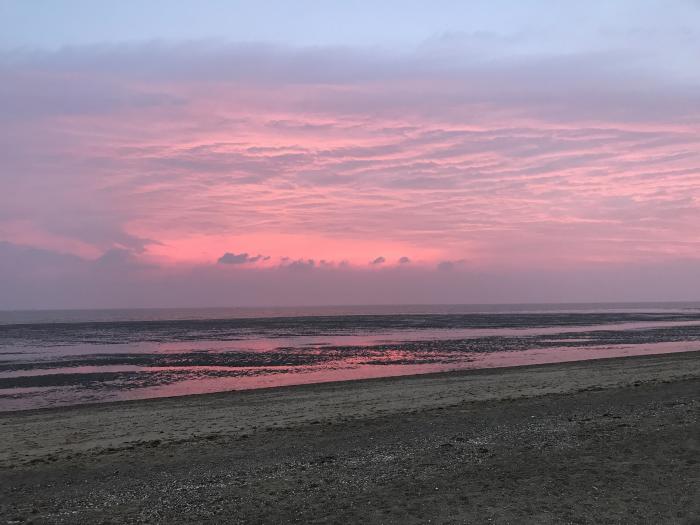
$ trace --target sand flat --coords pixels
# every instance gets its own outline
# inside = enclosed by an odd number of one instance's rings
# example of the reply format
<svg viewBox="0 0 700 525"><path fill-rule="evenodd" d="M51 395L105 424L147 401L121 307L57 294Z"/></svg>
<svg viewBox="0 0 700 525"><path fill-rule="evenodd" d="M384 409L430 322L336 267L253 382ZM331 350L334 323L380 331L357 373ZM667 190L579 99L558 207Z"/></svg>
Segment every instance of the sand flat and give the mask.
<svg viewBox="0 0 700 525"><path fill-rule="evenodd" d="M266 522L359 521L385 523L486 521L585 522L620 521L639 512L631 521L692 523L699 518L700 351L681 354L608 359L563 364L402 377L10 413L0 416L2 440L0 510L14 519L41 522L92 523L107 519L141 522Z"/></svg>

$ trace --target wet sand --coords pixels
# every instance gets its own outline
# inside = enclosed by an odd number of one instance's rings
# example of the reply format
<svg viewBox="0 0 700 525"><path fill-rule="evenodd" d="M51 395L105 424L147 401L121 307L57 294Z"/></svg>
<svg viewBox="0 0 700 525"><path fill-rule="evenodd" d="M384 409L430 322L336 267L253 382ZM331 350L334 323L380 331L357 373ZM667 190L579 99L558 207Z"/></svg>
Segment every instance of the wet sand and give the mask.
<svg viewBox="0 0 700 525"><path fill-rule="evenodd" d="M700 523L700 352L686 353L489 370L479 370L63 408L0 414L0 514L6 521L46 523L152 522L299 523L322 522L403 523L527 522L544 523Z"/></svg>
<svg viewBox="0 0 700 525"><path fill-rule="evenodd" d="M610 311L479 314L373 315L175 320L119 322L85 322L0 325L0 412L230 391L469 369L540 364L577 360L700 350L700 308L690 310L657 312L614 312Z"/></svg>

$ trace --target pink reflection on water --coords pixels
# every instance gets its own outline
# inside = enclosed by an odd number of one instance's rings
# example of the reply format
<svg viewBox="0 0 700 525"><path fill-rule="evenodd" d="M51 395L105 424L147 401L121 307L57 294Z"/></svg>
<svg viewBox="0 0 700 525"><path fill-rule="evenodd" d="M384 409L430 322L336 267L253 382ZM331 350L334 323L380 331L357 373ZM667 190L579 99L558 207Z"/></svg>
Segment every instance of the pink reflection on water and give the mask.
<svg viewBox="0 0 700 525"><path fill-rule="evenodd" d="M661 354L700 350L700 342L681 341L637 344L628 344L582 347L564 347L483 353L417 353L398 350L370 352L364 356L342 357L323 364L244 367L222 366L185 366L145 367L122 365L68 367L61 369L12 372L5 372L2 377L10 377L56 373L145 372L164 373L169 383L147 386L141 384L124 388L120 381L108 381L110 388L83 390L74 386L62 387L24 387L0 389L0 411L110 401L176 396L341 381L474 369L482 369L580 361L594 359L641 355Z"/></svg>
<svg viewBox="0 0 700 525"><path fill-rule="evenodd" d="M482 369L580 361L595 359L630 356L674 353L700 350L700 342L683 341L627 345L609 345L583 348L577 347L566 347L490 353L472 353L444 356L450 362L407 364L368 364L361 359L337 361L331 365L286 367L273 370L256 368L263 374L238 377L224 377L196 379L125 392L124 399L138 399L187 395L235 390L244 390L318 383L421 374L472 369ZM387 356L386 361L394 360L405 354L398 352L393 357Z"/></svg>

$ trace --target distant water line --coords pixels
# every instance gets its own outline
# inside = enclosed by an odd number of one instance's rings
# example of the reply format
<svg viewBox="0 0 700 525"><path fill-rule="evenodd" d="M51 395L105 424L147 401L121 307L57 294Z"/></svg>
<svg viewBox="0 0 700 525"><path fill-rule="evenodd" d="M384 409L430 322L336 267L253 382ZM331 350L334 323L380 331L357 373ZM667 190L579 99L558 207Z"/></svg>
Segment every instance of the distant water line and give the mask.
<svg viewBox="0 0 700 525"><path fill-rule="evenodd" d="M620 305L480 305L353 307L328 307L289 309L266 309L144 310L0 313L0 411L189 394L468 369L535 364L656 353L700 350L700 305L696 303Z"/></svg>

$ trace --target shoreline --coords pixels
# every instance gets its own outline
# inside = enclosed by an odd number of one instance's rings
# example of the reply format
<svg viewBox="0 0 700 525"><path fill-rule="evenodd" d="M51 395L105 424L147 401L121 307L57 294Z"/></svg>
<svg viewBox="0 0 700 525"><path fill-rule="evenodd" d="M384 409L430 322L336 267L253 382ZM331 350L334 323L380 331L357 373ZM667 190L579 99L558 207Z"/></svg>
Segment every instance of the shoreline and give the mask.
<svg viewBox="0 0 700 525"><path fill-rule="evenodd" d="M354 523L523 523L696 523L700 516L700 352L657 355L329 383L30 411L0 415L0 431L6 445L0 452L0 513L13 523L307 523L311 522Z"/></svg>
<svg viewBox="0 0 700 525"><path fill-rule="evenodd" d="M556 319L546 316L537 322L516 316L506 316L508 327L501 329L491 314L482 320L489 328L452 329L444 327L461 324L448 315L429 321L421 317L419 331L402 317L359 322L354 318L345 318L342 332L352 326L364 326L368 334L321 336L329 327L321 321L308 326L265 325L263 332L254 337L240 327L205 326L197 331L186 323L161 327L155 332L116 322L103 330L76 326L63 330L11 330L3 335L10 350L0 369L0 412L17 412L32 409L218 392L381 377L421 374L467 369L504 367L640 355L700 350L700 324L696 321L662 321L644 314L634 322L619 324L608 314L587 315L568 314ZM42 345L56 345L56 350L41 350ZM88 341L82 347L77 341Z"/></svg>
<svg viewBox="0 0 700 525"><path fill-rule="evenodd" d="M38 409L0 414L0 432L8 446L0 451L0 468L80 456L127 450L144 446L246 436L269 429L292 428L305 425L369 419L389 414L406 414L486 401L498 401L554 395L571 395L579 392L605 390L665 382L700 379L700 351L680 353L613 358L503 368L468 370L267 388L260 389Z"/></svg>
<svg viewBox="0 0 700 525"><path fill-rule="evenodd" d="M592 363L655 359L666 356L692 357L696 356L700 359L700 349L673 352L579 359L541 363L475 368L461 368L443 371L389 375L384 376L322 381L284 385L278 385L200 393L109 401L104 401L45 407L0 411L0 423L5 417L58 412L67 412L89 408L125 407L135 405L146 406L151 403L166 402L176 400L189 401L193 399L210 400L232 396L254 395L258 393L291 391L308 389L314 390L321 386L341 386L356 384L389 383L395 381L407 381L424 379L469 376L501 374L517 371L526 371L532 369L546 369L550 367L572 366Z"/></svg>

